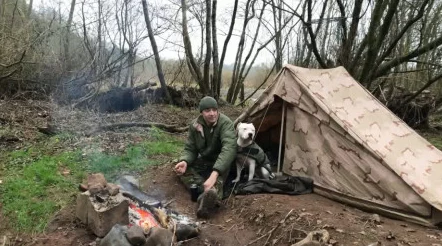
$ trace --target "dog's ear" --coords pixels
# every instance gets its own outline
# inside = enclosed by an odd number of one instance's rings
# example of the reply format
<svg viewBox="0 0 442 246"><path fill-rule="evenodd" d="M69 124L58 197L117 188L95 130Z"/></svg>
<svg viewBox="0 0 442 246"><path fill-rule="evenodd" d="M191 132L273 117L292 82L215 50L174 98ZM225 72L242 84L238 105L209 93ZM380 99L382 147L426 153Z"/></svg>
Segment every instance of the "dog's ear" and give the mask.
<svg viewBox="0 0 442 246"><path fill-rule="evenodd" d="M235 130L236 136L238 136L238 132L241 124L243 123L239 122L237 125Z"/></svg>

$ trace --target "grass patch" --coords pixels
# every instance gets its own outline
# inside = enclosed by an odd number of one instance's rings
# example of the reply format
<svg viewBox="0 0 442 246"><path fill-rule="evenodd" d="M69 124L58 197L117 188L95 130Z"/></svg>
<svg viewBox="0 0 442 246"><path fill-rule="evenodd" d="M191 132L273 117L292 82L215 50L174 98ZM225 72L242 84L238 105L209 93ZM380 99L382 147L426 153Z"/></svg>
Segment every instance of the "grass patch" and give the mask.
<svg viewBox="0 0 442 246"><path fill-rule="evenodd" d="M60 154L52 155L39 154L35 149L31 148L27 150L14 151L9 154L7 162L9 164L2 169L3 173L3 184L0 188L2 195L0 199L3 213L8 217L12 227L17 231L32 232L39 232L43 231L47 224L47 222L53 215L57 211L63 207L71 200L71 196L76 192L78 184L84 176L84 171L81 164L81 153L77 152L65 152Z"/></svg>
<svg viewBox="0 0 442 246"><path fill-rule="evenodd" d="M440 132L436 131L427 131L425 132L420 132L421 135L437 148L440 150L442 150L442 136Z"/></svg>
<svg viewBox="0 0 442 246"><path fill-rule="evenodd" d="M55 213L68 204L73 204L73 198L77 192L77 186L85 177L87 172L102 172L110 182L116 177L124 172L132 173L144 170L147 166L160 164L166 162L165 158L176 158L183 146L182 141L157 129L152 129L148 138L144 142L130 146L121 154L110 154L98 152L94 152L86 155L80 151L73 150L72 144L76 137L67 133L48 138L41 139L41 143L19 150L9 152L0 149L0 178L3 182L0 186L0 200L2 211L7 218L12 229L21 232L42 232Z"/></svg>
<svg viewBox="0 0 442 246"><path fill-rule="evenodd" d="M123 172L130 173L140 172L149 166L161 164L164 160L164 158L160 159L154 157L161 156L173 158L177 158L184 143L158 129L155 128L151 129L149 138L145 141L136 145L129 146L122 155L94 152L88 155L88 172L100 172L104 174L107 180L111 180L112 181Z"/></svg>

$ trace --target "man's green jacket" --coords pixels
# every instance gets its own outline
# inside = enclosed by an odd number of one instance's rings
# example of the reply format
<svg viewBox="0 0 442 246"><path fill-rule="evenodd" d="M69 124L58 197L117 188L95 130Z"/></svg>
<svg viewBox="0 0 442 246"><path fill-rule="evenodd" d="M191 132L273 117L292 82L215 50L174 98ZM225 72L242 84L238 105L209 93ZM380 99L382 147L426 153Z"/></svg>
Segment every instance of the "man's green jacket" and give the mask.
<svg viewBox="0 0 442 246"><path fill-rule="evenodd" d="M184 154L180 159L180 161L185 160L190 167L199 155L201 155L202 159L207 161L214 162L213 170L217 171L220 175L225 175L236 156L236 138L233 123L226 115L219 113L220 114L217 122L211 127L207 126L201 114L197 119L193 120L189 128L189 134L187 142L184 149Z"/></svg>

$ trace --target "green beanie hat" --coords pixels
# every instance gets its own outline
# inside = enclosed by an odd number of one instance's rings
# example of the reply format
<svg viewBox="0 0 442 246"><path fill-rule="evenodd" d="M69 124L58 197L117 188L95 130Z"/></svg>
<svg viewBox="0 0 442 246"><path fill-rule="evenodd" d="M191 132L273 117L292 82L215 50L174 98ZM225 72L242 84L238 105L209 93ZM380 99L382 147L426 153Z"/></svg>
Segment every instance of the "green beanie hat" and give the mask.
<svg viewBox="0 0 442 246"><path fill-rule="evenodd" d="M199 108L200 112L201 112L206 109L211 108L216 108L217 110L218 106L217 102L213 97L207 96L206 96L200 100L199 104Z"/></svg>

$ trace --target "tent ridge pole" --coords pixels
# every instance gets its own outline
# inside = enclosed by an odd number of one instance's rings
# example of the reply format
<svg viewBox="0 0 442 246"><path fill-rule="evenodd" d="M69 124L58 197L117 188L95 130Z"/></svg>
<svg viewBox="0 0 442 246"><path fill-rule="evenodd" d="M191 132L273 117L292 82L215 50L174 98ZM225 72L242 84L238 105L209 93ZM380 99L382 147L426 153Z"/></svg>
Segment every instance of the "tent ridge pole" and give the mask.
<svg viewBox="0 0 442 246"><path fill-rule="evenodd" d="M283 100L282 111L281 128L280 134L279 149L278 157L277 170L277 175L280 176L282 175L281 171L281 167L280 165L281 163L282 147L283 132L285 123L285 116L286 104L285 100Z"/></svg>

